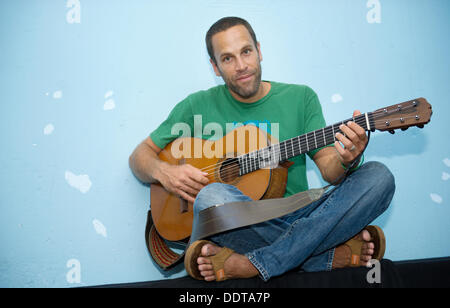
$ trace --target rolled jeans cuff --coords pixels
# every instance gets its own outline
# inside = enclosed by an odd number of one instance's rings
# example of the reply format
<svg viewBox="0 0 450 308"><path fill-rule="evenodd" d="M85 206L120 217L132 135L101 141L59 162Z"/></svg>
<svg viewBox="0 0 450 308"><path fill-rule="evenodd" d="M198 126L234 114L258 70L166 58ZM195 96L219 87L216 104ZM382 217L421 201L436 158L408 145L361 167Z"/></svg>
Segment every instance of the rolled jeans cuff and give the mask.
<svg viewBox="0 0 450 308"><path fill-rule="evenodd" d="M267 281L269 280L270 276L264 267L256 260L255 255L253 252L249 252L249 253L244 254L255 267L259 272L260 273L259 275L262 280L266 282Z"/></svg>

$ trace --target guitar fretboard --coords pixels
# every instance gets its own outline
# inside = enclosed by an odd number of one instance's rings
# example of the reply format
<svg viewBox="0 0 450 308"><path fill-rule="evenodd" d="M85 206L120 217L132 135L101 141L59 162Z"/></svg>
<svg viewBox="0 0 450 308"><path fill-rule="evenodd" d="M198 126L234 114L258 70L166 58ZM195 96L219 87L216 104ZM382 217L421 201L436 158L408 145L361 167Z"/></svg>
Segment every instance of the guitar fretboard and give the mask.
<svg viewBox="0 0 450 308"><path fill-rule="evenodd" d="M347 119L335 124L283 141L277 144L273 144L267 147L237 157L239 164L239 176L264 168L269 168L273 166L277 166L279 162L287 160L293 157L301 155L333 143L338 139L335 137L338 132L344 135L346 134L340 130L339 126L348 122L351 121L355 122L367 131L372 127L374 127L372 113L366 113L353 118Z"/></svg>

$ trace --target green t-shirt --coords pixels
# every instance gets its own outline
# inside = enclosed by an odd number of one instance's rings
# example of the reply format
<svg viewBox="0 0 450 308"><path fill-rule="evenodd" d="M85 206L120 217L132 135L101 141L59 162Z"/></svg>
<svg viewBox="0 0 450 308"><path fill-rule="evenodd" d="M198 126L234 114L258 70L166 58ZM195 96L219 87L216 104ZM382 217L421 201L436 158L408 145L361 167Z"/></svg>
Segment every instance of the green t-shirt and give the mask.
<svg viewBox="0 0 450 308"><path fill-rule="evenodd" d="M273 124L278 122L278 138L280 142L321 128L326 126L319 100L315 92L307 86L280 83L271 81L271 88L268 94L257 102L251 103L243 103L233 98L226 85L220 85L204 91L200 91L190 95L185 99L176 105L167 118L150 136L153 141L158 147L163 148L169 143L182 135L182 131L173 135L172 129L176 123L185 123L189 128L193 138L195 132L200 134L195 135L204 139L215 139L210 135L203 135L205 125L212 122L218 123L222 128L224 137L227 132L227 123L239 124L252 124L262 129L266 128L267 132L274 136L272 129L277 127ZM294 164L289 169L285 197L308 189L306 173L306 158L303 154L290 159ZM321 149L317 149L307 153L312 158ZM194 127L194 116L197 120L197 127ZM200 114L202 127L199 126Z"/></svg>

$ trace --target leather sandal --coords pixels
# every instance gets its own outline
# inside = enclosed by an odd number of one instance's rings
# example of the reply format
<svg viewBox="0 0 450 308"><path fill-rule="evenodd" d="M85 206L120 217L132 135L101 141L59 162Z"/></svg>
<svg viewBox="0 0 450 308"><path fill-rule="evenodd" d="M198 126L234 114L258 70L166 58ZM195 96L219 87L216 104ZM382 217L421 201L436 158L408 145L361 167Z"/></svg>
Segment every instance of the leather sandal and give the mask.
<svg viewBox="0 0 450 308"><path fill-rule="evenodd" d="M381 260L384 255L386 247L386 243L385 236L381 228L377 226L373 226L369 225L363 229L368 231L371 237L370 242L374 242L374 253L371 259ZM360 239L356 237L351 239L343 244L346 245L351 249L351 256L350 267L356 267L360 266L360 261L362 246L366 241Z"/></svg>
<svg viewBox="0 0 450 308"><path fill-rule="evenodd" d="M204 278L200 273L198 266L197 260L201 255L201 250L204 245L209 244L216 245L210 241L202 240L198 240L191 244L186 251L185 256L184 262L187 273L192 277L199 280L204 280ZM224 247L214 256L204 257L211 261L216 278L216 281L223 281L227 279L224 270L224 263L234 252L234 250Z"/></svg>

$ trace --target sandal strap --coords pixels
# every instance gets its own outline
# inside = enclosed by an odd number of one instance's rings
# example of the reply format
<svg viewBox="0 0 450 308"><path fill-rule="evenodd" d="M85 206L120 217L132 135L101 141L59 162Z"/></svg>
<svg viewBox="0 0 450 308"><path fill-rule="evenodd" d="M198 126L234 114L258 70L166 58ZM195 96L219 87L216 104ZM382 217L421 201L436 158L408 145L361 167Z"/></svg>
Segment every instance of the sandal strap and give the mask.
<svg viewBox="0 0 450 308"><path fill-rule="evenodd" d="M216 281L221 281L226 280L226 276L224 270L224 264L227 259L235 252L231 249L226 247L223 247L216 255L209 257L207 257L211 260L214 272L215 272L216 277Z"/></svg>
<svg viewBox="0 0 450 308"><path fill-rule="evenodd" d="M346 245L350 248L351 252L350 266L354 266L355 267L360 265L360 261L361 251L363 243L363 241L356 239L351 239L344 244Z"/></svg>

